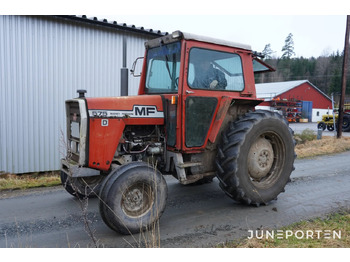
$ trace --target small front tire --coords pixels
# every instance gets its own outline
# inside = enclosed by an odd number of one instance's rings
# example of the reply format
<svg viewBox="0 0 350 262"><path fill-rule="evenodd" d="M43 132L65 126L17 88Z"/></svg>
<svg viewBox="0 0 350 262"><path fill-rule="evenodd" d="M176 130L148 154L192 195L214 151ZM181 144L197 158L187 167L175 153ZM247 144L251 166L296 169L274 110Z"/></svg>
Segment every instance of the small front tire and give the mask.
<svg viewBox="0 0 350 262"><path fill-rule="evenodd" d="M324 131L326 128L327 127L325 123L323 122L319 122L317 126L318 129L322 129Z"/></svg>
<svg viewBox="0 0 350 262"><path fill-rule="evenodd" d="M129 163L112 172L107 178L101 190L100 197L99 207L101 215L105 223L112 229L123 234L135 234L151 228L160 217L165 210L167 195L167 185L161 173L157 170L149 166L145 163L139 163L136 165L133 163Z"/></svg>

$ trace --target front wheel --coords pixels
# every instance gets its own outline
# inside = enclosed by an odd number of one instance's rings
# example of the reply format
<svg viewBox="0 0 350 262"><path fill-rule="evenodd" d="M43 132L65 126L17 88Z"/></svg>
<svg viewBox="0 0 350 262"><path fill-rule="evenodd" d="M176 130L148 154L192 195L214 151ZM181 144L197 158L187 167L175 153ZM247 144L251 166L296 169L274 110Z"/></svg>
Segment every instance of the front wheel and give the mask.
<svg viewBox="0 0 350 262"><path fill-rule="evenodd" d="M112 172L106 179L101 189L99 207L101 215L105 223L112 229L123 234L130 234L139 233L144 230L150 229L163 213L165 208L167 196L167 185L161 173L157 170L144 163L129 163Z"/></svg>
<svg viewBox="0 0 350 262"><path fill-rule="evenodd" d="M326 128L326 124L323 122L319 122L317 126L318 129L322 129L324 131Z"/></svg>
<svg viewBox="0 0 350 262"><path fill-rule="evenodd" d="M248 113L237 121L230 124L228 128L222 135L222 140L221 144L218 148L218 153L216 161L220 185L224 192L232 198L237 201L255 205L266 204L272 200L276 199L279 194L284 191L285 186L289 180L291 172L294 170L293 164L296 156L294 150L295 143L293 138L292 131L283 117L279 114L268 111L259 110L255 112Z"/></svg>

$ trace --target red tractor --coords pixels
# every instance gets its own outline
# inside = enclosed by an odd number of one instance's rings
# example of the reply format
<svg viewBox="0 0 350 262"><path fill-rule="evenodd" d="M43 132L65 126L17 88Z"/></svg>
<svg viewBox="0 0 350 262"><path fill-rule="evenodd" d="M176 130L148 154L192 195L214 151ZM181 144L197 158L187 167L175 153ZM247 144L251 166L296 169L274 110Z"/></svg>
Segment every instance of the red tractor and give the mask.
<svg viewBox="0 0 350 262"><path fill-rule="evenodd" d="M105 223L112 229L124 234L136 233L147 228L159 219L165 208L167 196L167 186L163 175L172 175L183 184L209 182L216 176L223 191L234 200L257 206L267 203L277 198L289 180L295 158L293 134L287 122L281 115L269 111L255 110L255 106L262 102L256 95L254 74L274 70L258 58L258 54L252 51L250 46L176 31L171 34L147 42L138 96L94 98L86 98L83 91L79 91L79 98L66 101L67 127L67 155L62 161L61 180L67 191L77 197L99 196L100 213Z"/></svg>

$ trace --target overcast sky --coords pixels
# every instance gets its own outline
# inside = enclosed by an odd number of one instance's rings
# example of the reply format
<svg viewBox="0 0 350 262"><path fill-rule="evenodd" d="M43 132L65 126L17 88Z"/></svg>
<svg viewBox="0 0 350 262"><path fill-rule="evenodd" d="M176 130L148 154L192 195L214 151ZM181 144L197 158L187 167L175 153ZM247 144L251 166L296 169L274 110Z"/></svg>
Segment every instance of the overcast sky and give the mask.
<svg viewBox="0 0 350 262"><path fill-rule="evenodd" d="M346 20L346 15L350 10L350 1L338 0L253 0L242 1L232 0L116 0L62 0L58 1L36 0L27 1L23 0L11 0L3 3L0 11L4 14L69 14L95 16L101 19L115 20L119 23L125 23L136 26L155 29L170 33L176 30L180 30L191 33L205 35L243 43L250 44L255 51L262 51L266 44L270 44L276 56L281 56L281 50L289 33L293 34L296 56L315 57L337 51L343 52L344 47Z"/></svg>
<svg viewBox="0 0 350 262"><path fill-rule="evenodd" d="M99 18L105 18L115 20L119 23L135 24L135 26L155 29L170 33L176 30L181 30L186 32L210 36L247 44L250 44L255 51L262 51L266 44L270 44L276 56L281 56L281 51L285 40L289 33L292 33L294 42L296 56L315 57L337 51L342 51L344 47L346 20L346 15L238 15L151 15L96 15Z"/></svg>

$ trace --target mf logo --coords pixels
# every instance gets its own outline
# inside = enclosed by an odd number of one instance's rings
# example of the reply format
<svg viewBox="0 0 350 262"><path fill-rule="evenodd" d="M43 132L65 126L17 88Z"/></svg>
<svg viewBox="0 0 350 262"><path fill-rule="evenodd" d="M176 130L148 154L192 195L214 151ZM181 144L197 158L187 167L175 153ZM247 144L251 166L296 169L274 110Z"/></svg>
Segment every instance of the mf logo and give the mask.
<svg viewBox="0 0 350 262"><path fill-rule="evenodd" d="M153 116L157 111L155 106L134 106L134 115L137 116Z"/></svg>
<svg viewBox="0 0 350 262"><path fill-rule="evenodd" d="M108 126L108 119L106 118L164 118L164 115L162 111L158 111L156 106L152 105L134 105L132 110L89 110L89 116L93 118L103 118L101 122L102 127L103 126Z"/></svg>

